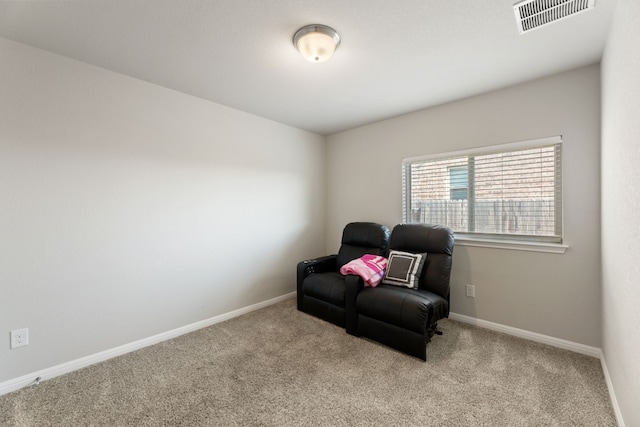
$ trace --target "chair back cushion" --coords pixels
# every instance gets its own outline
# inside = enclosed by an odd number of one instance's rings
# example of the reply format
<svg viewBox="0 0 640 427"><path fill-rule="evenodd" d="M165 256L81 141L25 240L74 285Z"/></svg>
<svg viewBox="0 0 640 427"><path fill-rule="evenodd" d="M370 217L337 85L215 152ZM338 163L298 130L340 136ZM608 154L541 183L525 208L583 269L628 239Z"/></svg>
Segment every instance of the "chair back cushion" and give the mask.
<svg viewBox="0 0 640 427"><path fill-rule="evenodd" d="M390 231L385 225L369 222L353 222L346 225L344 229L340 249L337 258L337 263L338 269L345 264L366 254L382 255L386 256L389 240Z"/></svg>
<svg viewBox="0 0 640 427"><path fill-rule="evenodd" d="M427 258L422 270L421 276L419 280L418 288L432 292L449 300L450 284L450 276L454 243L454 235L452 230L447 227L437 225L417 224L401 224L394 227L390 238L389 249L415 253L427 253Z"/></svg>

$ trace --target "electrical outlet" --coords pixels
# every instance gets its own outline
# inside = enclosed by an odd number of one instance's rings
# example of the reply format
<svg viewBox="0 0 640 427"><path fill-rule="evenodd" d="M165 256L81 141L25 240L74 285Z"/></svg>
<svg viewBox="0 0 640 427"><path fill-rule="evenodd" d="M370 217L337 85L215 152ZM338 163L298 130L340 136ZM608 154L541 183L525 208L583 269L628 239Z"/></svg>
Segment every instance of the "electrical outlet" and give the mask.
<svg viewBox="0 0 640 427"><path fill-rule="evenodd" d="M22 328L24 329L14 330L10 332L11 339L10 348L12 349L28 345L29 344L28 335L28 328Z"/></svg>
<svg viewBox="0 0 640 427"><path fill-rule="evenodd" d="M466 287L466 296L468 297L475 298L475 286L470 284L467 284Z"/></svg>

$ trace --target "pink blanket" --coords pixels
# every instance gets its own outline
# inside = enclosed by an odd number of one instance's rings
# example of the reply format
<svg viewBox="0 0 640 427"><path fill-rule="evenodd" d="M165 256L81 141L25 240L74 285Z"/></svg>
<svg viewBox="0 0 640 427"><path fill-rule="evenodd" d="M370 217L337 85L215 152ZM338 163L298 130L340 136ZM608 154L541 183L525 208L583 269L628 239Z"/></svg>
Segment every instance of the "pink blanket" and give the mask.
<svg viewBox="0 0 640 427"><path fill-rule="evenodd" d="M366 254L360 258L353 260L341 267L340 272L342 275L353 274L361 276L365 282L365 286L376 287L382 279L384 275L388 260L384 257L370 254Z"/></svg>

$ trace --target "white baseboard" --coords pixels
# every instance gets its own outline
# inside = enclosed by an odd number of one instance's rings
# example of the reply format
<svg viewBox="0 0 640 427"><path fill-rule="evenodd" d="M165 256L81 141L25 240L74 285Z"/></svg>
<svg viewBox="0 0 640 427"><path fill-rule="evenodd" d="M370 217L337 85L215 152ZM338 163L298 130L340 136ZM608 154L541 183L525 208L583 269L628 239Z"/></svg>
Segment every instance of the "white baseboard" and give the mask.
<svg viewBox="0 0 640 427"><path fill-rule="evenodd" d="M617 423L619 427L625 427L624 421L615 393L609 372L607 367L605 358L603 353L601 350L601 357L600 359L605 379L609 393L613 408Z"/></svg>
<svg viewBox="0 0 640 427"><path fill-rule="evenodd" d="M594 357L600 360L608 390L618 426L625 427L621 412L616 398L615 393L607 367L603 352L600 348L585 345L561 339L508 326L455 313L450 313L449 319L465 323L514 336L536 342L590 356Z"/></svg>
<svg viewBox="0 0 640 427"><path fill-rule="evenodd" d="M186 334L245 314L280 302L295 296L295 291L287 294L226 313L146 338L84 357L38 371L0 383L0 396L17 390L21 388L77 370L99 362L103 361Z"/></svg>
<svg viewBox="0 0 640 427"><path fill-rule="evenodd" d="M449 319L458 321L487 329L499 332L555 347L598 358L602 355L601 349L557 338L508 326L455 313L450 313Z"/></svg>

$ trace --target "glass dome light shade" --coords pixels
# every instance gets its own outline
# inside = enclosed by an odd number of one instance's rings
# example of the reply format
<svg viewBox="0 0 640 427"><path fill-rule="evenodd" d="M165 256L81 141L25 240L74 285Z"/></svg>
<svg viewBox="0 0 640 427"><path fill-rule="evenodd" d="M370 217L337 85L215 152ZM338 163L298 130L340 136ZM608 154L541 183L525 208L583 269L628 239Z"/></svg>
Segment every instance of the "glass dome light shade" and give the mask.
<svg viewBox="0 0 640 427"><path fill-rule="evenodd" d="M316 63L323 62L330 58L339 44L340 39L336 31L329 27L321 25L313 24L302 28L295 33L293 41L295 46L300 52L303 57L308 61Z"/></svg>

